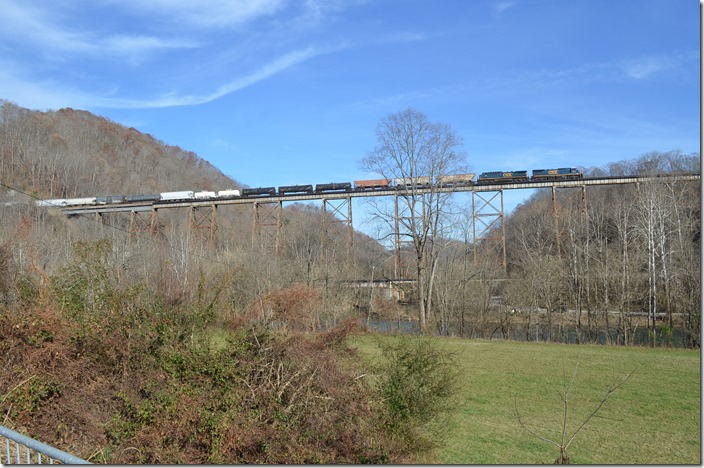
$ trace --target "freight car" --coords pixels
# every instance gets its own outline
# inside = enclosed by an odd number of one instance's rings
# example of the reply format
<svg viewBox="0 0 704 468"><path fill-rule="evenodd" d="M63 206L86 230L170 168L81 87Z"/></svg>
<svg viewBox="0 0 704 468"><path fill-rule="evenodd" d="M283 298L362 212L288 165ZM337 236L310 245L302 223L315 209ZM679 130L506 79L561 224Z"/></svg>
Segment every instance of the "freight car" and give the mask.
<svg viewBox="0 0 704 468"><path fill-rule="evenodd" d="M419 176L415 177L411 177L395 178L393 182L394 182L394 187L399 190L414 188L429 188L432 184L432 179L428 176Z"/></svg>
<svg viewBox="0 0 704 468"><path fill-rule="evenodd" d="M240 195L240 191L236 189L225 189L227 190L222 190L217 192L217 196L220 198L226 198L239 197Z"/></svg>
<svg viewBox="0 0 704 468"><path fill-rule="evenodd" d="M217 194L213 191L200 191L198 192L194 192L194 198L197 199L206 199L215 198Z"/></svg>
<svg viewBox="0 0 704 468"><path fill-rule="evenodd" d="M455 174L449 175L439 176L437 180L438 184L442 187L453 187L470 186L474 184L475 173L468 173L466 174Z"/></svg>
<svg viewBox="0 0 704 468"><path fill-rule="evenodd" d="M161 200L161 194L149 194L145 195L140 195L126 196L126 200L128 203L143 202L153 201L157 201Z"/></svg>
<svg viewBox="0 0 704 468"><path fill-rule="evenodd" d="M95 197L95 203L100 204L118 204L126 202L126 197L123 195L110 195L108 196L101 196Z"/></svg>
<svg viewBox="0 0 704 468"><path fill-rule="evenodd" d="M267 195L272 196L276 195L276 187L260 187L258 188L246 188L241 191L242 196L248 196Z"/></svg>
<svg viewBox="0 0 704 468"><path fill-rule="evenodd" d="M347 191L352 190L352 184L349 182L339 182L337 183L317 184L315 188L316 192L342 191Z"/></svg>
<svg viewBox="0 0 704 468"><path fill-rule="evenodd" d="M179 200L194 199L194 191L175 191L173 192L162 192L160 195L162 201L172 201Z"/></svg>
<svg viewBox="0 0 704 468"><path fill-rule="evenodd" d="M96 204L96 197L86 197L82 198L77 198L65 199L65 206L73 206L92 205Z"/></svg>
<svg viewBox="0 0 704 468"><path fill-rule="evenodd" d="M392 179L371 179L369 180L354 180L354 186L355 190L361 191L366 190L379 190L390 189L392 184Z"/></svg>
<svg viewBox="0 0 704 468"><path fill-rule="evenodd" d="M65 199L48 199L46 200L37 200L36 202L36 206L41 207L62 207L67 205L67 200Z"/></svg>
<svg viewBox="0 0 704 468"><path fill-rule="evenodd" d="M536 169L532 171L532 176L531 180L536 181L580 179L583 178L583 174L575 168L560 168L556 169Z"/></svg>
<svg viewBox="0 0 704 468"><path fill-rule="evenodd" d="M313 193L313 185L308 184L306 185L300 185L280 186L278 189L278 193L281 195L292 193Z"/></svg>
<svg viewBox="0 0 704 468"><path fill-rule="evenodd" d="M487 172L481 173L477 179L477 184L503 184L512 183L529 182L528 171L522 170L524 171L511 171L505 172L499 171Z"/></svg>

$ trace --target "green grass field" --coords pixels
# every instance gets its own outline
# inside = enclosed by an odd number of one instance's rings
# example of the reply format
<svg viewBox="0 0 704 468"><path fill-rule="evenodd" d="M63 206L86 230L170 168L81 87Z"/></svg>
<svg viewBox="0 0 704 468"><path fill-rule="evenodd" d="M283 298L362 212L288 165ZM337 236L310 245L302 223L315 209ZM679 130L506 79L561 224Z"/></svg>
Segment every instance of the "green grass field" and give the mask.
<svg viewBox="0 0 704 468"><path fill-rule="evenodd" d="M577 365L576 378L569 394L568 438L599 404L610 384L634 371L631 377L611 397L575 438L568 451L572 464L701 464L701 447L700 352L680 349L660 349L449 339L434 338L440 347L454 354L460 375L459 400L441 446L436 453L436 462L448 464L535 464L552 463L559 455L558 448L531 435L520 427L518 413L532 431L560 442L564 409L560 395ZM359 335L350 338L350 345L359 349L363 358L372 360L380 358L376 340L391 339L385 336Z"/></svg>

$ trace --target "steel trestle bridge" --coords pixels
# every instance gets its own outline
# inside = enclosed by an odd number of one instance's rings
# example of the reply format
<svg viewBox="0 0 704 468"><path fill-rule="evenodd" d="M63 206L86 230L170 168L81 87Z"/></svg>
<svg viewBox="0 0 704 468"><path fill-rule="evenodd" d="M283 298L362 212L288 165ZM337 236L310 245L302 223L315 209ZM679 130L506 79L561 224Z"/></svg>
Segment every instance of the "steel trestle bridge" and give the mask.
<svg viewBox="0 0 704 468"><path fill-rule="evenodd" d="M92 214L98 218L107 213L130 213L130 233L149 232L150 236L159 230L158 211L164 209L189 208L189 225L192 229L203 233L212 250L217 229L217 207L225 205L252 205L252 242L261 237L263 227L274 228L273 238L277 255L279 251L283 203L322 200L323 215L321 225L321 258L323 257L329 221L325 214L329 209L333 216L347 227L347 252L349 262L353 257L352 199L363 197L396 197L395 274L397 278L400 258L398 198L408 194L420 195L433 193L470 192L472 196L473 235L475 244L481 241L494 242L494 247L500 251L499 260L505 271L506 265L506 239L504 221L504 190L513 190L551 188L554 211L556 210L557 189L581 189L584 213L587 205L587 187L630 184L659 183L700 180L700 174L680 175L630 176L602 177L561 180L513 182L502 184L464 184L460 185L405 188L354 189L270 195L255 195L226 198L151 201L85 206L68 206L57 208L67 216L86 215ZM146 214L150 219L143 219Z"/></svg>

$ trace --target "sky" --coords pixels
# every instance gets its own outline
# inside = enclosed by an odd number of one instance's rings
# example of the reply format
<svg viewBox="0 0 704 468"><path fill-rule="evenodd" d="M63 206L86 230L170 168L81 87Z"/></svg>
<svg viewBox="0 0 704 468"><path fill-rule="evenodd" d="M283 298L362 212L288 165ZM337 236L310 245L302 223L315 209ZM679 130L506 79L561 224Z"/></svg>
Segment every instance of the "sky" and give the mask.
<svg viewBox="0 0 704 468"><path fill-rule="evenodd" d="M700 3L692 0L71 0L0 0L0 98L37 111L68 107L87 110L197 154L234 179L251 187L351 181L377 177L359 169L359 161L376 146L375 128L382 118L410 107L425 113L429 121L449 124L463 140L462 148L473 172L564 167L596 167L655 151L699 152L701 143L701 98ZM529 195L531 191L506 191L507 211Z"/></svg>

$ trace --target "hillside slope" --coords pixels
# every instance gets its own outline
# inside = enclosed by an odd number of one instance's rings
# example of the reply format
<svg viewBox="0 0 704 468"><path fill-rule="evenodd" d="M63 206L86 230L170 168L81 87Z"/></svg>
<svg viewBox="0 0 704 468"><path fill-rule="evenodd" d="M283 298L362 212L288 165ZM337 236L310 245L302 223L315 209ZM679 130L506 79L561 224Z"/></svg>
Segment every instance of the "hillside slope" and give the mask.
<svg viewBox="0 0 704 468"><path fill-rule="evenodd" d="M162 142L153 137L91 113L68 108L55 111L42 112L25 109L6 101L0 101L2 108L0 112L0 179L3 183L39 197L50 198L78 197L117 194L140 194L179 190L204 190L238 188L241 184L225 175L211 164L194 153Z"/></svg>

